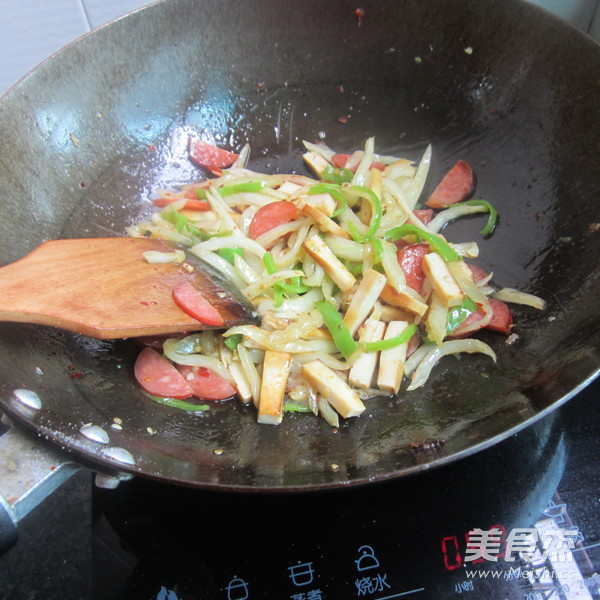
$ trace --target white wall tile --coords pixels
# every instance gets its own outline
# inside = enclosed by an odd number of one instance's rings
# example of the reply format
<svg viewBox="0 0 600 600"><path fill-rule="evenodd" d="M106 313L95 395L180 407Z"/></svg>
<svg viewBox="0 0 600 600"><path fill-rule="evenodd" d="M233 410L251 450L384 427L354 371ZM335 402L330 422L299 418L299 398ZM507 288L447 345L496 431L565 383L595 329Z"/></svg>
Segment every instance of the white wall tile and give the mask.
<svg viewBox="0 0 600 600"><path fill-rule="evenodd" d="M147 0L0 0L0 87L0 96L22 77L46 58L89 30L100 26L110 21L151 3ZM556 13L600 40L600 0L528 0L534 3Z"/></svg>
<svg viewBox="0 0 600 600"><path fill-rule="evenodd" d="M27 73L49 56L89 30L89 24L79 0L0 0L0 72L0 94L2 94Z"/></svg>

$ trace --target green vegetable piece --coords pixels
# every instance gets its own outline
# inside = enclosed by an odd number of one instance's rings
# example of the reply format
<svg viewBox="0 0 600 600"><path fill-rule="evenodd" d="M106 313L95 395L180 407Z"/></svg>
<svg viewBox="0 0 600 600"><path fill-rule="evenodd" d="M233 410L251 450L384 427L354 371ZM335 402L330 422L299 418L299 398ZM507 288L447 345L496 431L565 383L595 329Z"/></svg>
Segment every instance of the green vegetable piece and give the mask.
<svg viewBox="0 0 600 600"><path fill-rule="evenodd" d="M257 193L262 191L266 187L267 183L266 181L259 180L245 183L227 185L215 189L221 197L227 197L227 196L239 193Z"/></svg>
<svg viewBox="0 0 600 600"><path fill-rule="evenodd" d="M371 239L379 227L383 212L380 200L377 195L369 188L362 186L349 186L348 191L366 199L367 199L371 207L371 219L368 231L365 235L360 233L354 223L351 222L348 224L352 238L357 242L363 243Z"/></svg>
<svg viewBox="0 0 600 600"><path fill-rule="evenodd" d="M467 297L463 301L460 305L451 308L448 312L446 331L446 335L449 335L456 330L461 323L470 315L477 310L477 305L474 301Z"/></svg>
<svg viewBox="0 0 600 600"><path fill-rule="evenodd" d="M353 338L341 315L333 304L328 301L321 301L316 304L317 309L321 312L325 324L330 332L335 345L344 358L348 359L358 347L357 343Z"/></svg>
<svg viewBox="0 0 600 600"><path fill-rule="evenodd" d="M243 249L238 247L233 247L229 248L222 248L218 250L218 254L223 258L226 259L229 263L234 264L235 260L234 259L235 255L243 256Z"/></svg>
<svg viewBox="0 0 600 600"><path fill-rule="evenodd" d="M241 343L243 338L242 334L234 334L225 338L224 344L229 348L232 350L236 349L239 343Z"/></svg>
<svg viewBox="0 0 600 600"><path fill-rule="evenodd" d="M394 242L407 235L414 235L427 242L434 251L438 253L445 262L453 262L461 260L460 256L444 239L437 235L422 229L409 223L404 224L387 231L384 237Z"/></svg>
<svg viewBox="0 0 600 600"><path fill-rule="evenodd" d="M210 409L208 405L199 405L186 401L168 397L162 397L147 393L145 394L148 398L160 404L186 411L187 412L202 412Z"/></svg>
<svg viewBox="0 0 600 600"><path fill-rule="evenodd" d="M174 225L175 229L180 233L181 233L188 223L188 218L184 215L183 215L176 209L172 205L162 211L161 216L168 222Z"/></svg>
<svg viewBox="0 0 600 600"><path fill-rule="evenodd" d="M338 184L348 183L348 182L352 181L354 175L352 171L348 169L344 168L338 168L328 165L321 174L321 178L323 181Z"/></svg>
<svg viewBox="0 0 600 600"><path fill-rule="evenodd" d="M382 241L377 238L372 238L370 241L373 250L373 254L375 259L374 261L374 265L382 262L383 258L384 251Z"/></svg>
<svg viewBox="0 0 600 600"><path fill-rule="evenodd" d="M289 293L296 294L302 294L308 292L312 288L302 283L302 277L294 277L290 279L290 283L284 282L277 282L281 289Z"/></svg>
<svg viewBox="0 0 600 600"><path fill-rule="evenodd" d="M289 400L286 400L283 405L284 412L292 412L307 413L311 413L312 411L308 404L306 403L297 402Z"/></svg>
<svg viewBox="0 0 600 600"><path fill-rule="evenodd" d="M483 200L468 200L464 204L475 206L483 206L487 208L489 213L488 220L485 227L480 233L485 236L491 234L495 227L497 221L498 215L497 211L491 203L487 201Z"/></svg>
<svg viewBox="0 0 600 600"><path fill-rule="evenodd" d="M393 348L409 341L417 331L417 327L415 324L411 324L403 331L398 335L388 339L381 340L370 342L364 342L364 347L366 352L385 350Z"/></svg>
<svg viewBox="0 0 600 600"><path fill-rule="evenodd" d="M270 252L266 251L264 254L262 259L268 274L271 275L277 273L278 270L273 256Z"/></svg>

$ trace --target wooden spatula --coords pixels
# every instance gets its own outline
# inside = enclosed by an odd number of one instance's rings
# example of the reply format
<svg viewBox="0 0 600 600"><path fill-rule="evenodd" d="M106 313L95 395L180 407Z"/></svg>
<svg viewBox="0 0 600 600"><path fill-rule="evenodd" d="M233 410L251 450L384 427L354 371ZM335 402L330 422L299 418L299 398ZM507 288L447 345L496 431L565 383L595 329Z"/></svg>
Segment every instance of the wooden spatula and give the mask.
<svg viewBox="0 0 600 600"><path fill-rule="evenodd" d="M212 328L189 316L176 305L172 297L172 289L183 280L189 282L219 311L225 322L221 329L244 323L257 322L257 316L252 306L233 285L219 275L207 265L190 257L183 265L167 264L150 264L143 258L143 252L151 250L167 252L174 249L160 239L118 238L70 239L45 242L22 259L0 268L0 321L24 322L53 326L100 339L111 339L192 331ZM195 267L192 273L188 267L191 263Z"/></svg>

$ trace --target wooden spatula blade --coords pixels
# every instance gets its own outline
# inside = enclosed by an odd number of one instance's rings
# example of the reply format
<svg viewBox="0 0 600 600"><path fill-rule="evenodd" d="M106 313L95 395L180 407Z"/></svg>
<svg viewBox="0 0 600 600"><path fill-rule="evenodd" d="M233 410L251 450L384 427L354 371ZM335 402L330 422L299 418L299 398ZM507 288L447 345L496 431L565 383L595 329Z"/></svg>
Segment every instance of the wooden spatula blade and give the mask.
<svg viewBox="0 0 600 600"><path fill-rule="evenodd" d="M152 250L168 252L174 249L161 239L124 238L104 238L57 240L45 242L25 257L0 269L0 321L27 322L57 327L100 339L113 339L194 331L212 328L189 316L176 305L172 297L172 289L183 280L191 283L219 311L225 322L221 329L240 324L258 321L252 306L232 284L204 263L191 257L182 264L150 264L144 259L143 252Z"/></svg>

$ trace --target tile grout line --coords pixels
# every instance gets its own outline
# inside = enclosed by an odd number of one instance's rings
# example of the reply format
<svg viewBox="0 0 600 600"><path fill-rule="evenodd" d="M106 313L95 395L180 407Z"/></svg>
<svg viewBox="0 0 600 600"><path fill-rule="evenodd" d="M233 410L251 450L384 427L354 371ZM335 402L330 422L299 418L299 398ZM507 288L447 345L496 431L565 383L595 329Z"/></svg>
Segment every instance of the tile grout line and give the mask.
<svg viewBox="0 0 600 600"><path fill-rule="evenodd" d="M78 0L81 9L85 19L88 30L89 31L93 30L92 29L90 19L84 3L83 0Z"/></svg>

